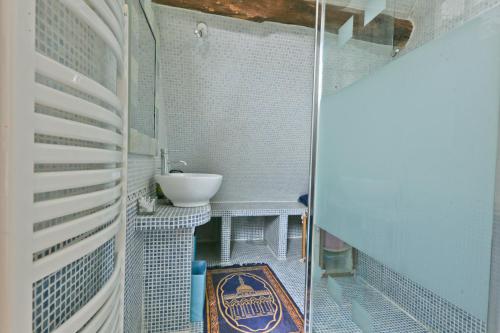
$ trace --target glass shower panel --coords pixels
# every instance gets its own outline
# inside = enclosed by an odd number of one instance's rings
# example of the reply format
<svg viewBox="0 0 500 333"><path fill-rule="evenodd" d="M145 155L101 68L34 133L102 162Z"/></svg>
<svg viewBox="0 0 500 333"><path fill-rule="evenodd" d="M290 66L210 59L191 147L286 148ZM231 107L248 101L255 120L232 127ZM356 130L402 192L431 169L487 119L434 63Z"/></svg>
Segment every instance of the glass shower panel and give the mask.
<svg viewBox="0 0 500 333"><path fill-rule="evenodd" d="M454 332L487 333L491 262L494 218L495 202L498 152L498 113L500 109L500 6L485 10L473 18L463 18L459 27L418 44L422 30L434 27L422 26L410 16L421 17L426 13L405 12L402 8L420 8L417 0L414 7L386 1L331 1L322 3L322 22L319 75L319 106L318 115L311 270L311 332ZM439 15L447 15L453 1L444 1L438 12L431 12L436 23Z"/></svg>
<svg viewBox="0 0 500 333"><path fill-rule="evenodd" d="M323 70L322 95L331 95L355 82L391 60L394 50L394 5L389 1L383 0L361 1L332 0L323 3L324 30L322 48L322 62Z"/></svg>
<svg viewBox="0 0 500 333"><path fill-rule="evenodd" d="M321 3L322 23L320 54L320 92L322 100L333 96L369 75L392 60L395 50L401 42L395 32L395 1L376 0L370 1L355 1L335 0ZM357 305L360 299L354 295L366 296L363 285L354 278L354 269L356 265L356 253L351 244L337 237L335 231L329 227L335 225L335 221L329 218L328 214L323 214L325 195L322 193L315 196L316 207L313 219L314 225L314 242L312 248L312 293L311 316L312 331L320 333L345 332L358 332L362 329L368 329L360 323L366 321L361 314L365 310ZM322 147L332 147L330 143L325 143L323 137L331 131L322 125L323 116L319 116L319 144L316 186L318 191L324 188L321 183L326 176L321 173L326 164L321 158ZM322 106L318 113L328 112ZM332 189L328 194L336 192Z"/></svg>

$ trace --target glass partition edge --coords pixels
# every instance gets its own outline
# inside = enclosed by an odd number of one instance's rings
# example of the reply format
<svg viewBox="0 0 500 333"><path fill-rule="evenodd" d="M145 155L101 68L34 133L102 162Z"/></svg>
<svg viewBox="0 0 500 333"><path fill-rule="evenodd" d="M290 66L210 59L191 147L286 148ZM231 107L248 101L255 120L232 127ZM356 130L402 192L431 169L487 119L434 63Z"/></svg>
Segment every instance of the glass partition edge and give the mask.
<svg viewBox="0 0 500 333"><path fill-rule="evenodd" d="M322 90L322 75L323 33L323 29L325 22L324 0L316 0L315 46L314 80L313 95L313 101L311 128L311 144L309 192L308 212L307 246L305 283L306 287L304 305L304 332L312 333L312 279L313 252L314 222L313 224L316 171L316 164L318 128L318 122L320 109Z"/></svg>

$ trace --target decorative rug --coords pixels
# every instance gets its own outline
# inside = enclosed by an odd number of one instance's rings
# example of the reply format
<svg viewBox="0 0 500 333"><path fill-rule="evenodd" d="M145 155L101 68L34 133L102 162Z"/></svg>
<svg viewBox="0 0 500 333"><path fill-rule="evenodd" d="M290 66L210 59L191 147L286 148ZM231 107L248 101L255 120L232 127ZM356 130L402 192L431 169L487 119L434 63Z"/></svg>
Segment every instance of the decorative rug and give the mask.
<svg viewBox="0 0 500 333"><path fill-rule="evenodd" d="M275 274L267 264L249 264L249 265L218 268L209 268L207 272L206 308L205 315L205 333L213 333L299 333L303 333L303 316L295 303Z"/></svg>

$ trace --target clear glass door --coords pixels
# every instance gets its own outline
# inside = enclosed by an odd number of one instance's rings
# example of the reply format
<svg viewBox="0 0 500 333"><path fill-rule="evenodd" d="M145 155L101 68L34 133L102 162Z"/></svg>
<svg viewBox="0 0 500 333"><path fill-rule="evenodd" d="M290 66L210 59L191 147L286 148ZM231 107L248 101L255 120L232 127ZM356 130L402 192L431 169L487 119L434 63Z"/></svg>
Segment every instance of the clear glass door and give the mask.
<svg viewBox="0 0 500 333"><path fill-rule="evenodd" d="M456 332L485 333L490 318L490 333L494 324L492 309L498 260L490 254L500 239L493 231L496 225L495 213L500 207L495 201L497 186L498 115L500 107L500 7L490 1L475 0L415 1L368 0L364 1L319 1L320 14L317 59L317 77L316 140L310 244L308 331L317 333L356 332Z"/></svg>

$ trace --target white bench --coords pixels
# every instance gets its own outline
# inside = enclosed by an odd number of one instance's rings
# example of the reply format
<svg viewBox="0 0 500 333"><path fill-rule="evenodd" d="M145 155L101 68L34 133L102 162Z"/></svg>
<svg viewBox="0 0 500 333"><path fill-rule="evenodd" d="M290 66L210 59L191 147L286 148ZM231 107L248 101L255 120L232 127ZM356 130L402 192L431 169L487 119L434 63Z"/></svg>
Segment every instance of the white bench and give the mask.
<svg viewBox="0 0 500 333"><path fill-rule="evenodd" d="M231 245L231 231L232 217L249 217L253 216L272 217L265 225L264 230L264 238L276 257L281 260L285 260L287 252L288 216L300 216L304 214L307 208L303 204L296 202L246 202L232 203L211 203L211 217L221 217L221 263L227 263L230 261Z"/></svg>

